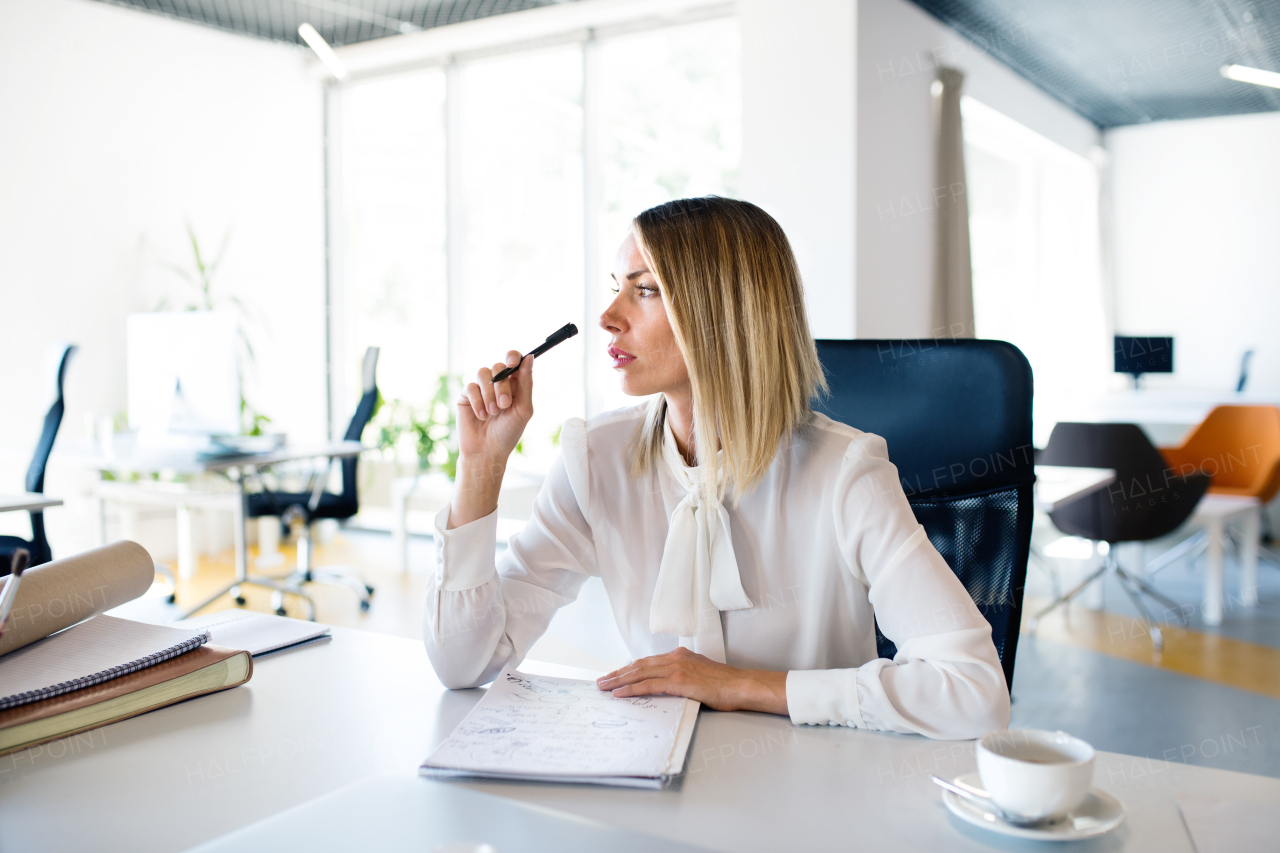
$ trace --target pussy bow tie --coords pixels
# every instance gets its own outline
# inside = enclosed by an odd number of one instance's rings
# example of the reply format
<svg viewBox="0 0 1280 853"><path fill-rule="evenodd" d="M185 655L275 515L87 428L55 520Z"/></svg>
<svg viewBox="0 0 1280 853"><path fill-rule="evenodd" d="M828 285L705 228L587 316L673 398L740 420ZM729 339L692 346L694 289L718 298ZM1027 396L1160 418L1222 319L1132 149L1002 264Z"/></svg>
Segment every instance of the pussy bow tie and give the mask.
<svg viewBox="0 0 1280 853"><path fill-rule="evenodd" d="M672 512L651 607L650 630L654 633L676 634L694 640L693 650L725 663L724 641L718 611L749 609L753 606L743 589L731 540L729 515L721 503L704 502L698 492L700 468L689 468L681 457L668 423L662 447L665 464L686 494Z"/></svg>

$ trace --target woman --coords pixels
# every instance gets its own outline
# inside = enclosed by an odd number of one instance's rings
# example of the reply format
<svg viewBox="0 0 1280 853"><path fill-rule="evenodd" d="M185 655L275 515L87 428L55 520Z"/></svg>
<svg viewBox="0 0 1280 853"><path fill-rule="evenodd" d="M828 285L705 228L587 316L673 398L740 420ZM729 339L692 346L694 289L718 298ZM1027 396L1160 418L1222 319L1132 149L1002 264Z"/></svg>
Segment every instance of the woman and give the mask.
<svg viewBox="0 0 1280 853"><path fill-rule="evenodd" d="M532 518L495 566L496 506L505 465L532 413L533 360L511 351L505 364L482 368L459 402L460 453L454 498L436 518L437 569L426 600L426 649L439 676L450 688L476 687L523 660L558 608L573 601L588 576L601 576L622 636L638 660L600 679L599 686L621 697L663 693L687 696L718 710L747 710L789 715L793 722L919 733L936 738L972 738L1009 724L1008 690L987 623L914 518L882 440L810 411L810 398L826 388L805 315L802 285L788 241L774 219L750 203L712 197L671 202L640 213L617 255L613 274L616 296L599 321L611 337L609 353L627 395L654 396L647 403L562 425L561 454L537 499ZM877 659L873 616L899 650L894 660ZM494 384L492 374L518 363L512 378Z"/></svg>

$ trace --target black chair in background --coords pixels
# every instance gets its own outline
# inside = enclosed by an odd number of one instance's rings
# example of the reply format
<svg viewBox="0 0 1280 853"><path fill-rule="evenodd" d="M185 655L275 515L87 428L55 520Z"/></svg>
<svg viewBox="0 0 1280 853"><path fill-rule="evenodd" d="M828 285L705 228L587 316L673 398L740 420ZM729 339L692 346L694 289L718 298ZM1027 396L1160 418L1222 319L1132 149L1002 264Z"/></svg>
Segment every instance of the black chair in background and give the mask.
<svg viewBox="0 0 1280 853"><path fill-rule="evenodd" d="M1061 532L1108 544L1102 565L1073 589L1057 597L1051 605L1036 615L1031 627L1047 613L1078 596L1087 586L1107 572L1113 573L1146 622L1155 648L1162 649L1162 634L1142 600L1143 593L1157 601L1185 624L1188 620L1179 606L1140 579L1122 570L1116 559L1114 546L1119 543L1148 541L1171 533L1189 517L1211 483L1211 476L1198 472L1179 477L1139 427L1132 424L1062 422L1056 425L1045 448L1039 454L1040 463L1050 465L1115 469L1116 481L1109 487L1074 500L1050 514L1051 520Z"/></svg>
<svg viewBox="0 0 1280 853"><path fill-rule="evenodd" d="M297 562L295 570L284 582L303 595L302 583L326 583L345 586L358 593L361 611L368 611L374 588L340 567L314 568L310 527L313 521L324 519L346 520L355 515L359 508L357 481L358 455L341 459L342 491L334 493L325 490L333 460L321 470L313 473L309 491L295 493L265 490L247 495L247 517L279 517L283 526L295 532L297 541ZM379 348L369 346L364 357L362 375L362 396L344 436L346 441L359 441L365 427L371 418L377 403L376 370ZM283 593L277 591L273 596L273 605L279 615L284 615Z"/></svg>
<svg viewBox="0 0 1280 853"><path fill-rule="evenodd" d="M1032 439L1032 369L1022 352L1008 342L985 340L819 340L816 347L830 386L830 396L815 401L815 408L835 420L884 438L915 516L934 545L964 585L987 620L1011 690L1034 508L1034 465ZM878 654L892 658L897 649L877 628Z"/></svg>
<svg viewBox="0 0 1280 853"><path fill-rule="evenodd" d="M25 479L26 492L43 493L47 463L64 414L65 406L63 390L66 372L69 362L77 347L71 344L60 344L53 354L53 401L45 416L42 431ZM29 551L31 567L52 561L52 553L46 537L42 511L30 511L32 538L27 540L17 536L0 536L0 576L9 574L13 553L20 548Z"/></svg>

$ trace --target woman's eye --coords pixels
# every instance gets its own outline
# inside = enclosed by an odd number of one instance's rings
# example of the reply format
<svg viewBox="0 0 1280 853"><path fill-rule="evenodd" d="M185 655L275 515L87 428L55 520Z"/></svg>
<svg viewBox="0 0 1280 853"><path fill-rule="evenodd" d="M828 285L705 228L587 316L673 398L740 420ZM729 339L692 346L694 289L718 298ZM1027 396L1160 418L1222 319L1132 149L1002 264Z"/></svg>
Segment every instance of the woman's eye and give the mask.
<svg viewBox="0 0 1280 853"><path fill-rule="evenodd" d="M616 295L620 292L620 287L615 283L608 286L610 291L610 292Z"/></svg>
<svg viewBox="0 0 1280 853"><path fill-rule="evenodd" d="M644 285L638 285L637 288L641 298L647 298L658 294L658 289L655 287Z"/></svg>

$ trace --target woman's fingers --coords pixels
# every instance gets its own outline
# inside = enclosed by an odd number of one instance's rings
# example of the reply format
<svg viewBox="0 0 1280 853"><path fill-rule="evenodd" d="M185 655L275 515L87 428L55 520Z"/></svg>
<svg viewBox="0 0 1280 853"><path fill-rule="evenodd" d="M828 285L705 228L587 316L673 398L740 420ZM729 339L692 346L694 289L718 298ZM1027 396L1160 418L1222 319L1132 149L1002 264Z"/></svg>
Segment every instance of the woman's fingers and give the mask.
<svg viewBox="0 0 1280 853"><path fill-rule="evenodd" d="M519 363L520 367L515 376L514 400L522 412L528 416L532 414L532 375L535 358L531 357L523 357ZM514 351L509 356L513 355L520 359L520 354Z"/></svg>
<svg viewBox="0 0 1280 853"><path fill-rule="evenodd" d="M493 383L494 392L497 410L500 411L509 407L511 400L511 379L509 378ZM496 375L506 368L508 365L501 363L494 363L492 370L492 375Z"/></svg>
<svg viewBox="0 0 1280 853"><path fill-rule="evenodd" d="M513 403L513 378L509 377L495 384L495 390L497 402L500 409L505 409ZM515 367L519 365L521 360L521 354L517 351L512 350L507 353L505 364L495 364L494 369L495 373L510 367ZM512 375L518 377L518 373Z"/></svg>
<svg viewBox="0 0 1280 853"><path fill-rule="evenodd" d="M482 421L487 420L488 414L482 391L477 383L470 383L464 391L464 399L469 403L473 413L476 418Z"/></svg>
<svg viewBox="0 0 1280 853"><path fill-rule="evenodd" d="M498 410L492 377L495 371L489 368L481 367L477 374L477 384L481 391L485 409L489 415L496 414ZM499 371L502 368L498 366Z"/></svg>
<svg viewBox="0 0 1280 853"><path fill-rule="evenodd" d="M664 655L640 659L627 666L615 671L597 680L598 686L603 690L612 690L625 685L632 684L648 679L667 676L673 663Z"/></svg>
<svg viewBox="0 0 1280 853"><path fill-rule="evenodd" d="M656 678L641 681L612 690L612 696L620 698L658 694L683 695L676 686L671 683L671 679L663 678Z"/></svg>

